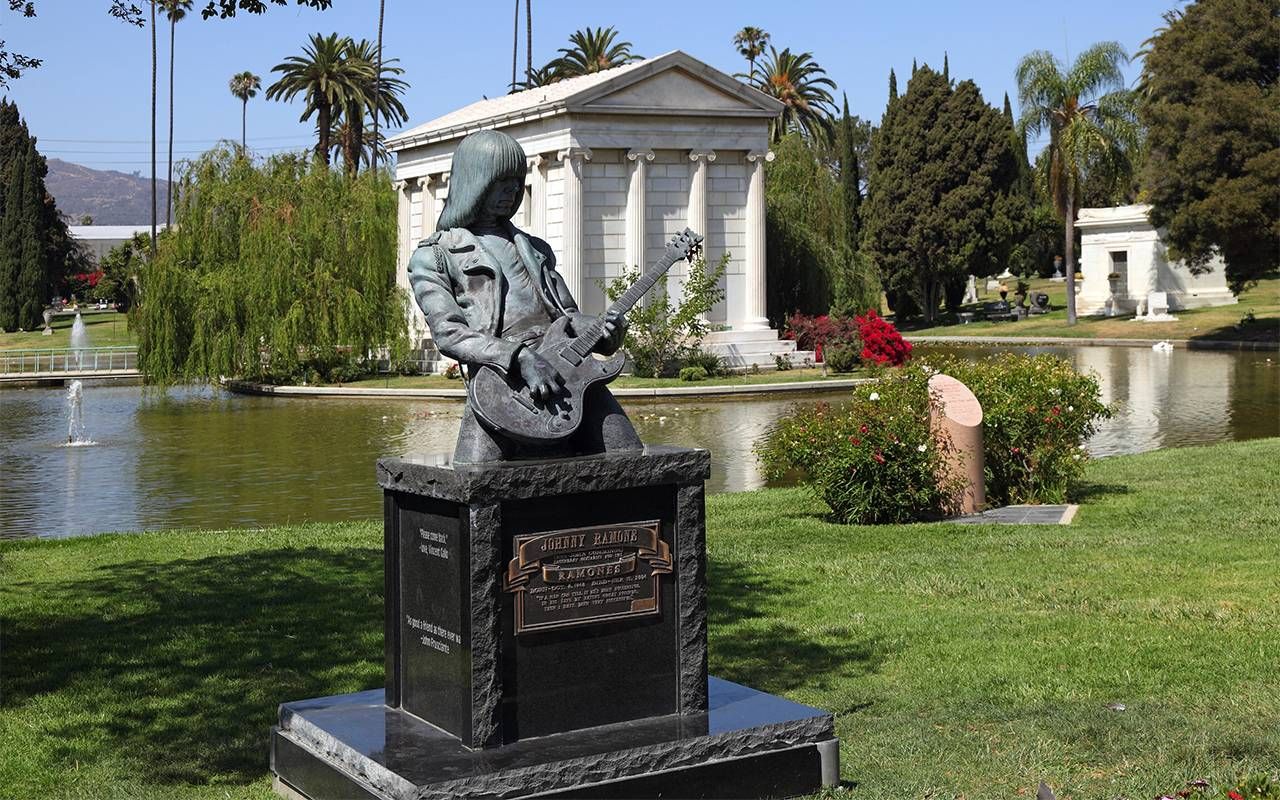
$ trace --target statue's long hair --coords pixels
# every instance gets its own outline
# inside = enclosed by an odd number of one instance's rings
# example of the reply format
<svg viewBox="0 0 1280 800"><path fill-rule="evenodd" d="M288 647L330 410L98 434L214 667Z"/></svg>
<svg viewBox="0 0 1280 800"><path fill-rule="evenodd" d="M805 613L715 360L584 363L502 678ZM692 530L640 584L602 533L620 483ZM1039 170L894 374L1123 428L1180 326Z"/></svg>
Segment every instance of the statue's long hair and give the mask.
<svg viewBox="0 0 1280 800"><path fill-rule="evenodd" d="M442 231L458 227L469 227L477 220L487 193L497 181L507 178L517 178L523 181L527 172L527 156L520 144L508 134L493 130L484 130L466 136L459 144L453 156L447 198L437 224L437 230Z"/></svg>

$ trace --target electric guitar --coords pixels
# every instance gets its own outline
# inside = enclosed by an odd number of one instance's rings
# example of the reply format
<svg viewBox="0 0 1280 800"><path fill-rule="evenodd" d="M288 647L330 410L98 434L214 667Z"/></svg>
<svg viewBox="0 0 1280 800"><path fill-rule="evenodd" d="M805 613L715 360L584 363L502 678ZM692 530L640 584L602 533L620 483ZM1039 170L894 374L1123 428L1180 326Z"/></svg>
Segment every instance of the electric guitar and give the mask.
<svg viewBox="0 0 1280 800"><path fill-rule="evenodd" d="M626 358L619 353L605 358L593 353L604 336L604 315L584 331L569 332L569 317L563 316L551 324L536 351L555 367L564 380L563 390L544 403L534 399L518 370L514 368L507 374L488 366L480 366L468 381L468 399L479 420L490 428L521 442L533 444L550 443L569 438L582 423L584 394L594 384L613 381L621 372ZM701 246L702 236L687 228L667 242L664 255L613 303L606 315L624 316L675 263L684 258L692 261Z"/></svg>

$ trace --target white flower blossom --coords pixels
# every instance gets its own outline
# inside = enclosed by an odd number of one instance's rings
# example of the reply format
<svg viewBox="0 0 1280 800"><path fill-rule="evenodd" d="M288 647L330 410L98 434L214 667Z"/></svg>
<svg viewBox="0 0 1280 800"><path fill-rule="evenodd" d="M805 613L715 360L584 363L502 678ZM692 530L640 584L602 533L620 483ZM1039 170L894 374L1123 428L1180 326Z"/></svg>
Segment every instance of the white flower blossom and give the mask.
<svg viewBox="0 0 1280 800"><path fill-rule="evenodd" d="M916 448L918 452L923 453L927 450L926 445L922 444L920 444Z"/></svg>
<svg viewBox="0 0 1280 800"><path fill-rule="evenodd" d="M873 391L869 396L869 401L879 401L879 394Z"/></svg>

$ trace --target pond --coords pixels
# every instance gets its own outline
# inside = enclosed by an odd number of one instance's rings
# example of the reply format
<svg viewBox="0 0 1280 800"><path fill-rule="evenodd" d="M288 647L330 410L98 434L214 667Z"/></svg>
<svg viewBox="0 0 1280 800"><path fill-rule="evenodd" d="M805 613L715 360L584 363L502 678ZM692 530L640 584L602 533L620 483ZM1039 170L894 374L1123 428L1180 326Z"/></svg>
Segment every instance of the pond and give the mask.
<svg viewBox="0 0 1280 800"><path fill-rule="evenodd" d="M93 446L67 447L68 409L66 389L0 389L0 538L55 538L101 532L191 527L214 528L263 526L292 522L375 518L382 512L372 464L380 455L452 449L461 407L453 401L283 399L234 395L210 386L161 389L86 383L83 394L84 426ZM1048 348L1101 375L1105 401L1116 404L1117 413L1088 445L1099 456L1177 446L1280 435L1280 370L1275 353L1154 352L1144 348ZM838 394L775 398L625 403L646 442L706 447L714 454L710 491L739 491L766 485L751 449L774 421L797 403L839 398ZM950 349L967 354L990 353L991 349Z"/></svg>

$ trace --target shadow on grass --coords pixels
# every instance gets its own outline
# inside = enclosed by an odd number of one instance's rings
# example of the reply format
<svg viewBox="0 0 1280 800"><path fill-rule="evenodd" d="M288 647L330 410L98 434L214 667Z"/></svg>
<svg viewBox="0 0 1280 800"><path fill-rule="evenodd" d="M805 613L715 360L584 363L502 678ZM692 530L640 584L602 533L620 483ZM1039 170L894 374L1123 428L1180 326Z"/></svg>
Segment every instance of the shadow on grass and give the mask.
<svg viewBox="0 0 1280 800"><path fill-rule="evenodd" d="M382 553L372 548L337 550L307 548L231 555L165 563L135 561L105 567L89 579L60 585L44 595L40 611L9 620L5 636L5 666L1 707L13 708L38 695L60 693L78 708L60 720L43 724L43 735L58 743L55 755L62 763L129 757L144 781L204 783L214 780L241 783L259 779L266 768L268 733L280 702L375 686L381 682Z"/></svg>
<svg viewBox="0 0 1280 800"><path fill-rule="evenodd" d="M1125 484L1080 482L1072 485L1068 492L1068 501L1074 503L1082 503L1112 495L1125 495L1133 493L1133 489Z"/></svg>
<svg viewBox="0 0 1280 800"><path fill-rule="evenodd" d="M1190 349L1196 349L1196 344L1221 341L1235 341L1269 343L1274 344L1280 341L1280 320L1264 318L1250 323L1225 325L1197 333L1189 337Z"/></svg>
<svg viewBox="0 0 1280 800"><path fill-rule="evenodd" d="M850 679L878 672L889 651L879 639L862 635L848 625L825 629L817 636L786 619L804 605L805 597L819 590L812 587L812 582L793 569L783 581L765 574L761 568L720 556L709 558L709 587L710 665L713 675L771 693L785 693L802 688L826 690L840 686ZM865 707L866 703L854 701L827 710L846 712Z"/></svg>

